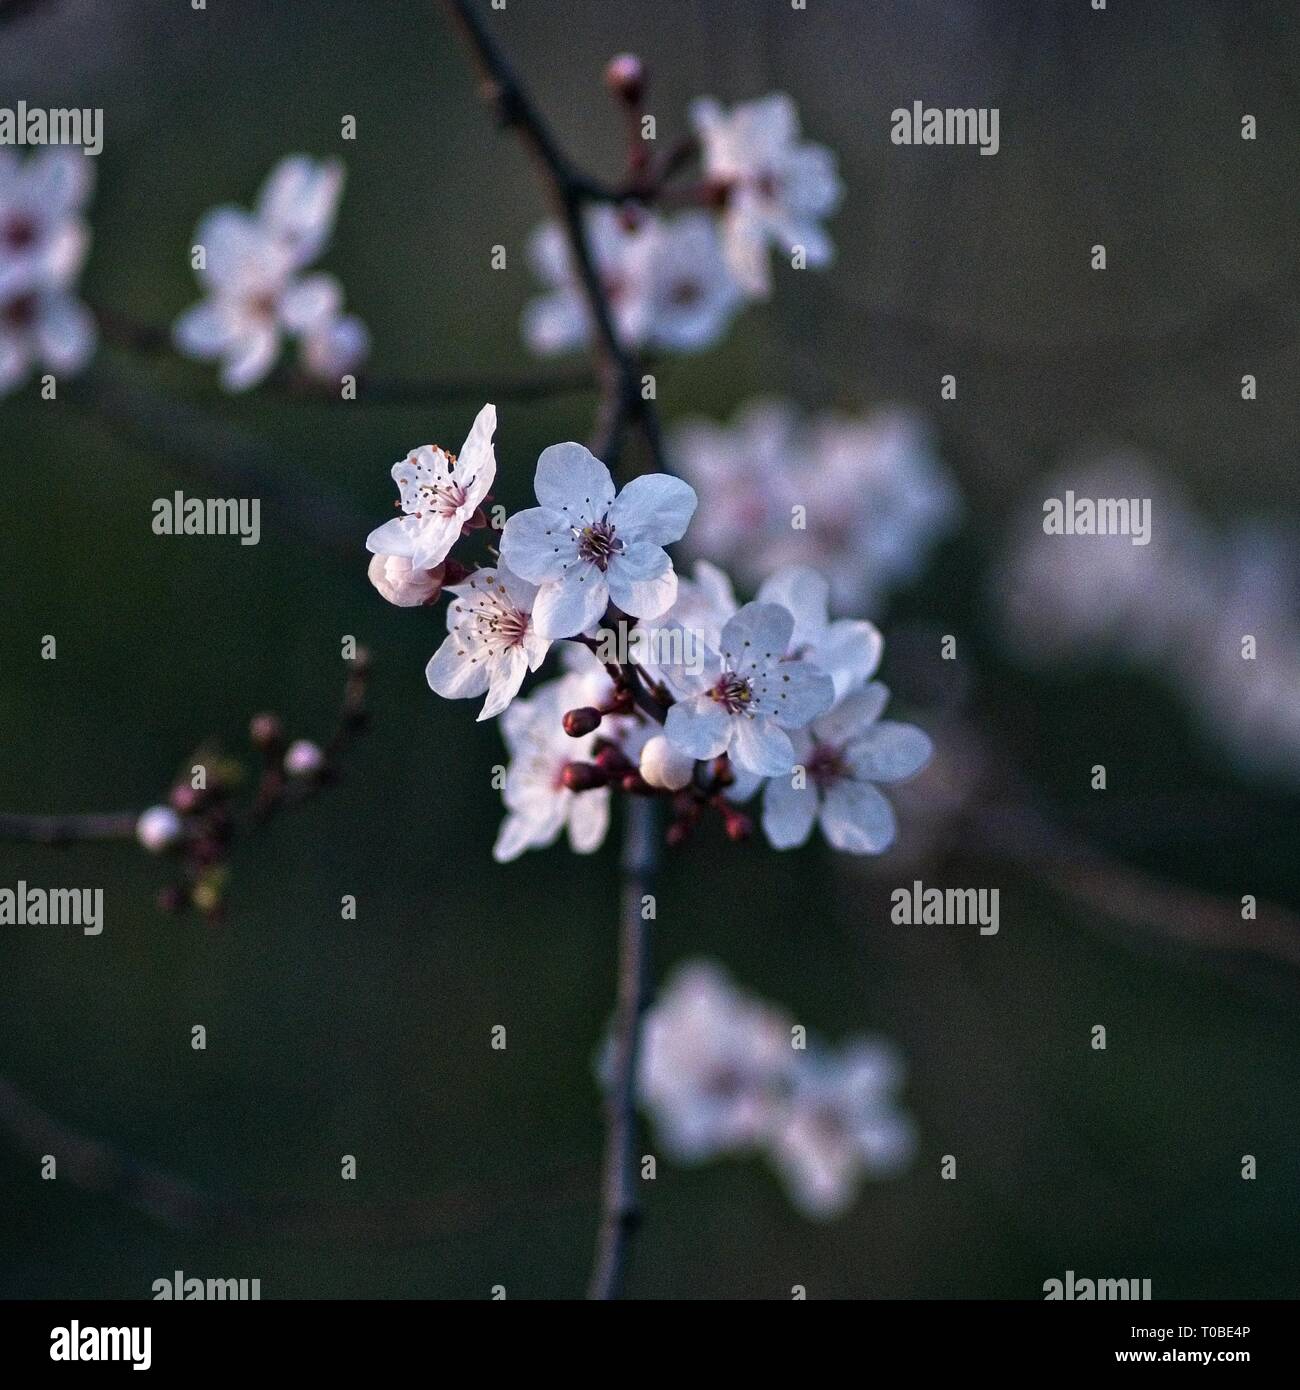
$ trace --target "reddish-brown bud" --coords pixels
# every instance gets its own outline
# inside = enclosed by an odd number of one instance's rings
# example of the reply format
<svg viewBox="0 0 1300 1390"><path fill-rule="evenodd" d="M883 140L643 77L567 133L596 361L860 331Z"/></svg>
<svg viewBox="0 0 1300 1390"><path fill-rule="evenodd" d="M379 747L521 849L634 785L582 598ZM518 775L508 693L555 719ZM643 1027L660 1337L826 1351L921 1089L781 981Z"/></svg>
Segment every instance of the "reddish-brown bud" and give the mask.
<svg viewBox="0 0 1300 1390"><path fill-rule="evenodd" d="M185 783L181 783L173 787L169 795L169 800L174 810L183 815L192 813L198 810L204 798L203 792Z"/></svg>
<svg viewBox="0 0 1300 1390"><path fill-rule="evenodd" d="M606 743L597 750L594 759L595 764L603 771L612 777L623 773L629 768L629 764L621 749L614 744Z"/></svg>
<svg viewBox="0 0 1300 1390"><path fill-rule="evenodd" d="M656 789L646 782L639 772L634 769L624 773L620 784L623 791L630 794L639 795L651 795L656 794Z"/></svg>
<svg viewBox="0 0 1300 1390"><path fill-rule="evenodd" d="M714 760L711 771L715 784L720 787L728 787L734 784L736 778L728 757L725 753Z"/></svg>
<svg viewBox="0 0 1300 1390"><path fill-rule="evenodd" d="M571 791L578 792L597 788L607 785L608 777L604 771L592 763L575 761L567 764L562 775L563 784Z"/></svg>
<svg viewBox="0 0 1300 1390"><path fill-rule="evenodd" d="M749 816L725 804L721 807L725 823L725 834L734 842L739 843L749 839L753 831L753 823Z"/></svg>
<svg viewBox="0 0 1300 1390"><path fill-rule="evenodd" d="M678 846L685 842L691 831L690 823L678 820L673 822L669 825L665 834L666 842L671 846Z"/></svg>
<svg viewBox="0 0 1300 1390"><path fill-rule="evenodd" d="M592 707L578 707L565 713L562 722L565 733L574 738L583 737L595 731L601 725L602 715L600 711Z"/></svg>
<svg viewBox="0 0 1300 1390"><path fill-rule="evenodd" d="M250 723L249 738L256 747L263 749L272 749L282 745L284 736L283 724L279 717L273 713L262 713L253 717Z"/></svg>

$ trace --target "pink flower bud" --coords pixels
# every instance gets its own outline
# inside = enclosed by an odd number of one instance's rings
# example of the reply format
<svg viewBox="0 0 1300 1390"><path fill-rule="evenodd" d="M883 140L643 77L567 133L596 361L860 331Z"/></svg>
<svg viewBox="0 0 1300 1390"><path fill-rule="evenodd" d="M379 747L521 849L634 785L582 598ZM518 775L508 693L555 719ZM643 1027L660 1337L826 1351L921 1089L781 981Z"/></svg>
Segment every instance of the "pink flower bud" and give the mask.
<svg viewBox="0 0 1300 1390"><path fill-rule="evenodd" d="M432 570L412 570L410 559L404 556L375 554L367 567L369 580L383 597L397 606L420 606L431 603L438 597L443 584L445 567L441 565Z"/></svg>
<svg viewBox="0 0 1300 1390"><path fill-rule="evenodd" d="M648 740L642 751L640 761L640 772L642 777L650 786L675 791L685 788L691 781L694 771L694 760L679 751L662 735L656 735Z"/></svg>
<svg viewBox="0 0 1300 1390"><path fill-rule="evenodd" d="M176 843L182 832L182 825L179 815L172 807L165 805L156 805L143 812L136 823L135 832L139 843L152 853L162 853Z"/></svg>

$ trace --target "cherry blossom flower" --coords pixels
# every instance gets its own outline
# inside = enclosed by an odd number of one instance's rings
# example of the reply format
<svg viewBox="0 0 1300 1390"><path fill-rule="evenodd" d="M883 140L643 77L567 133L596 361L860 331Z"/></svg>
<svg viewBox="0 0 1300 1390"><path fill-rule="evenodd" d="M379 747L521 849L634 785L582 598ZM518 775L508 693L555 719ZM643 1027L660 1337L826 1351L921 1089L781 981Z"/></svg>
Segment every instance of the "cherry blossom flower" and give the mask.
<svg viewBox="0 0 1300 1390"><path fill-rule="evenodd" d="M532 606L538 590L503 566L476 570L464 583L448 587L456 597L449 606L447 618L449 634L429 662L425 673L431 689L446 698L472 698L487 692L488 697L478 716L479 722L500 714L516 696L527 672L538 670L551 644L533 630Z"/></svg>
<svg viewBox="0 0 1300 1390"><path fill-rule="evenodd" d="M895 1098L903 1071L894 1048L858 1038L836 1053L810 1050L796 1071L794 1093L770 1144L773 1159L785 1178L793 1202L806 1216L827 1220L843 1213L853 1201L861 1178L892 1176L905 1167L916 1149L916 1135L909 1118L896 1107Z"/></svg>
<svg viewBox="0 0 1300 1390"><path fill-rule="evenodd" d="M864 620L843 619L831 622L828 613L830 583L823 575L805 566L790 566L777 572L764 581L757 594L757 602L778 604L788 610L795 623L786 658L805 660L831 677L837 702L867 681L878 668L884 641L874 625Z"/></svg>
<svg viewBox="0 0 1300 1390"><path fill-rule="evenodd" d="M761 99L736 105L728 113L712 98L701 99L692 105L691 118L701 143L706 176L724 194L723 239L727 262L748 295L765 299L770 293L769 245L789 256L802 247L807 266L823 267L833 259L833 247L820 222L836 210L843 194L833 155L827 148L799 140L799 118L793 100L778 92Z"/></svg>
<svg viewBox="0 0 1300 1390"><path fill-rule="evenodd" d="M696 507L696 494L687 484L666 474L648 474L634 479L617 495L608 468L579 443L565 443L545 449L538 460L534 488L540 506L510 516L501 535L501 560L517 574L540 586L533 610L536 631L544 637L558 639L586 631L603 616L610 600L631 617L654 618L673 604L678 580L663 546L681 538Z"/></svg>
<svg viewBox="0 0 1300 1390"><path fill-rule="evenodd" d="M589 760L597 737L595 732L575 739L563 732L563 713L582 704L587 686L582 676L567 675L538 687L528 699L513 702L505 712L500 725L511 756L502 792L508 814L499 831L492 855L499 862L510 862L528 849L544 848L554 843L566 828L571 849L580 854L593 853L604 840L609 821L609 791L607 786L575 793L564 784L564 771L569 762Z"/></svg>
<svg viewBox="0 0 1300 1390"><path fill-rule="evenodd" d="M368 578L381 595L396 606L425 606L433 603L442 592L445 564L429 569L414 569L406 556L374 554L368 568Z"/></svg>
<svg viewBox="0 0 1300 1390"><path fill-rule="evenodd" d="M678 1162L698 1162L723 1153L752 1150L763 1143L775 1127L778 1109L792 1085L795 1059L786 1022L780 1014L743 995L717 966L701 961L682 966L663 988L645 1020L638 1078L639 1099L654 1117L656 1135L667 1152Z"/></svg>
<svg viewBox="0 0 1300 1390"><path fill-rule="evenodd" d="M495 406L487 403L477 415L458 457L432 445L421 446L392 468L392 477L398 484L403 515L381 525L367 537L366 548L375 554L404 556L415 570L430 570L441 564L488 494L495 477L496 465L493 438L496 426Z"/></svg>
<svg viewBox="0 0 1300 1390"><path fill-rule="evenodd" d="M915 415L891 410L860 419L830 414L800 423L786 407L762 400L741 410L730 427L688 422L674 434L672 451L676 467L698 490L702 499L701 522L692 535L692 547L729 566L744 583L756 585L780 567L803 564L823 572L831 580L830 601L834 613L873 613L889 591L917 576L933 544L954 526L960 510L955 486L932 454L926 429Z"/></svg>
<svg viewBox="0 0 1300 1390"><path fill-rule="evenodd" d="M863 1178L888 1178L904 1168L916 1150L913 1122L897 1103L904 1072L896 1049L884 1040L856 1036L838 1050L815 1043L797 1050L793 1044L793 1021L786 1013L737 988L718 965L698 959L679 965L646 1015L637 1078L638 1101L651 1117L657 1142L676 1162L697 1163L725 1155L764 1154L779 1172L798 1211L812 1219L830 1219L848 1208Z"/></svg>
<svg viewBox="0 0 1300 1390"><path fill-rule="evenodd" d="M90 245L90 232L82 214L94 180L89 160L80 152L56 147L21 160L9 150L0 149L0 397L19 387L38 366L65 375L80 371L91 358L98 337L93 318L73 292Z"/></svg>
<svg viewBox="0 0 1300 1390"><path fill-rule="evenodd" d="M723 627L719 651L707 653L700 673L678 665L669 677L681 697L669 708L663 732L679 751L699 760L728 753L739 770L776 777L791 770L796 755L787 730L800 728L830 708L835 696L831 678L805 661L787 659L795 622L788 610L775 604L751 603L741 608Z"/></svg>
<svg viewBox="0 0 1300 1390"><path fill-rule="evenodd" d="M897 829L893 810L875 783L892 783L912 776L928 762L933 750L927 734L912 725L878 719L888 699L888 688L875 681L811 723L807 729L793 733L794 774L774 777L765 786L762 825L774 848L785 849L805 844L816 820L832 846L847 853L879 854L892 843Z"/></svg>
<svg viewBox="0 0 1300 1390"><path fill-rule="evenodd" d="M304 156L289 156L274 169L263 188L254 214L233 206L216 207L201 219L194 239L205 255L195 275L208 296L185 312L175 323L172 336L180 352L202 361L220 361L222 385L231 392L249 389L264 379L277 361L284 335L299 342L304 368L325 380L354 370L368 349L368 336L360 321L343 313L343 291L337 280L326 273L300 274L323 251L332 228L344 174L337 161L314 161Z"/></svg>
<svg viewBox="0 0 1300 1390"><path fill-rule="evenodd" d="M595 268L601 280L620 341L629 348L688 353L709 348L721 338L741 301L740 291L725 262L713 221L705 212L690 211L669 219L643 211L630 217L602 204L589 210L585 224ZM582 348L590 342L591 323L585 296L573 270L566 237L559 226L548 222L534 231L528 252L537 276L551 289L526 307L522 324L525 342L541 356Z"/></svg>

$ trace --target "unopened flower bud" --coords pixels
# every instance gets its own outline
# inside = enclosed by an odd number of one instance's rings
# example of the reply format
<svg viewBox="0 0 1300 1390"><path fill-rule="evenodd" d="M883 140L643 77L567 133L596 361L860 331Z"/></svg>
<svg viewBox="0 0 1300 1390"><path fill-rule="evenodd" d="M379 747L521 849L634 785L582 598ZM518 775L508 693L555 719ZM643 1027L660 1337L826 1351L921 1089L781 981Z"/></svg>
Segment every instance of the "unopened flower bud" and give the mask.
<svg viewBox="0 0 1300 1390"><path fill-rule="evenodd" d="M255 716L250 723L250 741L257 747L264 749L271 749L281 745L284 735L283 724L279 717L272 713L263 713Z"/></svg>
<svg viewBox="0 0 1300 1390"><path fill-rule="evenodd" d="M171 805L156 805L146 810L138 819L135 829L137 839L143 847L153 853L161 853L174 845L181 836L182 824L179 814Z"/></svg>
<svg viewBox="0 0 1300 1390"><path fill-rule="evenodd" d="M642 60L634 54L620 54L612 58L606 66L604 77L606 87L615 97L630 104L636 104L641 101L644 93L646 72Z"/></svg>
<svg viewBox="0 0 1300 1390"><path fill-rule="evenodd" d="M601 712L592 707L579 707L566 712L562 721L565 732L571 737L578 738L594 732L600 725L602 718Z"/></svg>
<svg viewBox="0 0 1300 1390"><path fill-rule="evenodd" d="M311 776L319 774L324 766L324 754L318 745L309 740L300 739L294 741L287 750L284 762L285 771L293 776Z"/></svg>
<svg viewBox="0 0 1300 1390"><path fill-rule="evenodd" d="M187 783L180 783L173 787L169 795L169 801L174 810L182 815L189 814L197 810L203 799L203 793Z"/></svg>
<svg viewBox="0 0 1300 1390"><path fill-rule="evenodd" d="M675 791L685 788L690 782L694 772L694 760L682 753L663 735L656 735L648 740L642 751L640 759L640 774L650 786Z"/></svg>
<svg viewBox="0 0 1300 1390"><path fill-rule="evenodd" d="M604 771L592 763L575 761L567 764L562 775L563 784L571 791L579 792L606 786L609 779Z"/></svg>
<svg viewBox="0 0 1300 1390"><path fill-rule="evenodd" d="M620 784L623 791L630 794L641 795L653 794L655 790L644 779L638 771L630 770L623 774Z"/></svg>
<svg viewBox="0 0 1300 1390"><path fill-rule="evenodd" d="M750 838L753 830L753 824L750 817L724 803L721 808L725 823L725 834L734 842L740 843Z"/></svg>
<svg viewBox="0 0 1300 1390"><path fill-rule="evenodd" d="M446 568L441 565L434 569L413 570L409 557L377 554L372 557L368 570L369 580L383 597L397 606L420 606L433 603L441 592Z"/></svg>

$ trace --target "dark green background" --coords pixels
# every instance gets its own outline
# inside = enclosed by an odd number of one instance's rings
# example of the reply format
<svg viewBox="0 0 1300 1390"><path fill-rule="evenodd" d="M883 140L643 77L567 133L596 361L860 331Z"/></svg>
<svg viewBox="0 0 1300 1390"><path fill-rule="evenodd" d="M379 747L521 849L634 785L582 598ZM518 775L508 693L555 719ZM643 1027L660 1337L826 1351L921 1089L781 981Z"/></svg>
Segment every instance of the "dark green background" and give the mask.
<svg viewBox="0 0 1300 1390"><path fill-rule="evenodd" d="M103 351L94 380L163 398L259 441L296 508L264 509L261 545L152 536L150 502L183 485L158 440L128 440L95 417L93 383L48 404L29 391L0 403L4 601L0 808L37 811L122 809L156 802L192 746L211 733L240 749L248 714L276 707L299 734L324 734L338 698L340 636L354 633L376 652L375 725L337 789L241 850L222 927L154 912L165 866L130 847L0 848L0 884L103 885L108 923L101 938L14 927L0 939L0 1051L6 1076L59 1119L215 1190L292 1195L345 1205L428 1202L436 1229L394 1244L266 1238L233 1245L171 1231L111 1200L47 1182L0 1137L0 1294L138 1297L169 1273L261 1278L264 1297L574 1296L583 1289L594 1229L601 1125L590 1063L613 997L615 888L611 847L591 861L557 850L495 867L497 732L429 694L422 675L442 618L386 606L365 583L364 535L391 507L388 465L418 442L459 444L481 399L405 408L221 398L210 369ZM651 64L661 140L683 130L689 98L791 91L810 134L839 151L848 198L831 227L840 255L828 275L780 276L773 304L747 310L720 351L662 365L662 412L725 414L757 392L786 392L810 407L906 401L932 413L968 504L967 524L920 587L878 617L887 631L957 632L971 677L967 708L1062 815L1091 809L1085 768L1107 762L1120 800L1178 796L1184 821L1100 833L1119 853L1190 884L1298 903L1294 805L1237 782L1156 685L1093 670L1041 681L1019 676L993 641L979 588L1011 504L1079 444L1120 440L1151 452L1218 522L1255 509L1296 517L1296 24L1287 4L856 4L835 0L630 4L513 0L490 20L578 157L614 175L620 139L599 75L610 53L634 48ZM995 865L961 857L922 865L925 881L1001 887L1001 935L889 925L890 876L846 875L820 845L790 856L708 835L669 859L659 898L657 969L702 953L830 1039L879 1028L904 1045L922 1149L907 1178L868 1187L848 1217L825 1227L802 1221L758 1161L659 1169L629 1287L644 1296L964 1296L1037 1297L1049 1276L1149 1277L1158 1297L1296 1293L1300 1035L1294 972L1170 953ZM167 323L196 296L186 254L197 216L215 202L248 203L274 160L292 150L343 156L350 175L335 239L324 259L372 330L378 374L517 378L532 370L516 325L532 286L522 246L542 207L523 154L491 127L434 3L118 3L52 0L0 27L0 102L104 107L86 298L145 322ZM573 394L549 403L500 403L499 497L523 505L541 446L588 433L594 401ZM1001 153L892 147L889 110L914 100L1001 108ZM301 523L328 493L356 509L352 553L314 545ZM888 644L885 669L925 724L927 690L911 689ZM1221 837L1201 820L1226 804L1244 808ZM959 374L959 402L938 402L942 372ZM1259 374L1260 401L1239 401L1241 372ZM1108 244L1107 274L1088 271L1092 242ZM339 1182L340 1154L358 1155L359 1181ZM339 921L341 894L358 895L358 921ZM1243 112L1259 117L1258 142L1238 138ZM1258 1156L1258 1181L1239 1180L1241 1154ZM190 1051L193 1022L209 1029L207 1053ZM494 243L509 248L507 272L488 269ZM58 661L38 659L44 633L58 636ZM505 1054L487 1046L495 1023L510 1030ZM1095 1022L1108 1026L1107 1052L1087 1046ZM357 117L357 142L339 140L341 115Z"/></svg>

